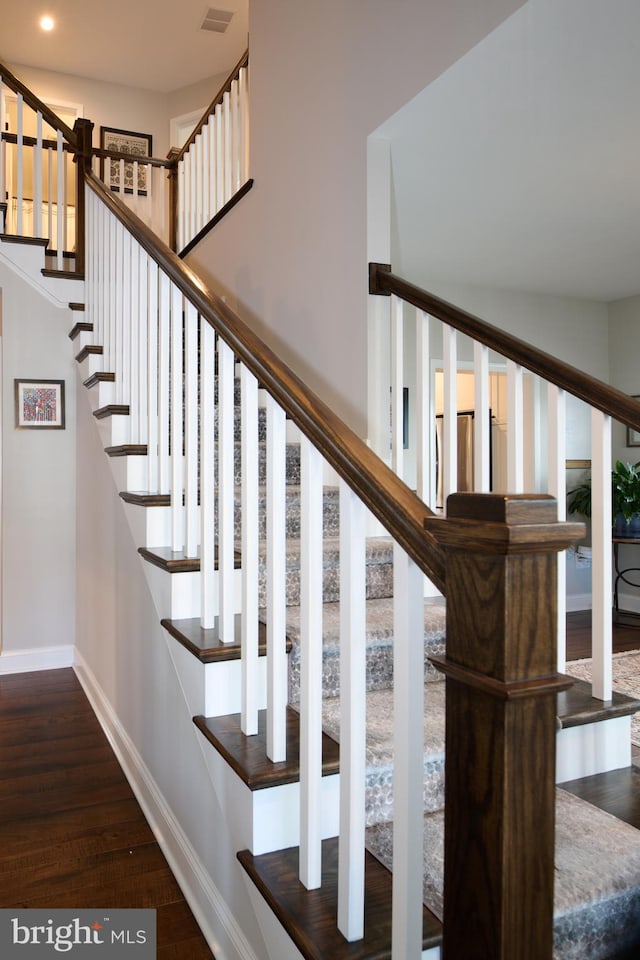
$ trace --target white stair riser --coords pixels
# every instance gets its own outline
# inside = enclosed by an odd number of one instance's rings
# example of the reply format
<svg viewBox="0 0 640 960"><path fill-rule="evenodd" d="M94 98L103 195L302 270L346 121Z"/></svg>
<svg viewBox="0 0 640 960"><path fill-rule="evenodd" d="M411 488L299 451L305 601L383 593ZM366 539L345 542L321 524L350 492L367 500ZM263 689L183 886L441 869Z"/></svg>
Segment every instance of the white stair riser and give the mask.
<svg viewBox="0 0 640 960"><path fill-rule="evenodd" d="M96 421L104 447L124 445L131 442L131 432L130 419L128 415L115 414L96 420Z"/></svg>
<svg viewBox="0 0 640 960"><path fill-rule="evenodd" d="M103 356L100 354L90 354L79 362L79 369L82 383L94 374L103 370ZM78 350L74 350L74 357L77 357L80 352L79 348Z"/></svg>
<svg viewBox="0 0 640 960"><path fill-rule="evenodd" d="M131 490L132 491L147 489L147 456L132 455L119 457L108 457L116 485L119 491Z"/></svg>
<svg viewBox="0 0 640 960"><path fill-rule="evenodd" d="M114 402L114 383L110 382L98 382L92 387L86 390L91 410L94 411L107 405Z"/></svg>
<svg viewBox="0 0 640 960"><path fill-rule="evenodd" d="M200 584L200 572L182 573L170 573L147 561L143 561L146 576L161 619L167 618L173 620L199 617L201 609ZM241 593L241 579L240 570L235 570L234 575L234 612L239 613L241 609L240 597Z"/></svg>
<svg viewBox="0 0 640 960"><path fill-rule="evenodd" d="M144 546L150 549L160 547L168 547L171 543L171 512L169 507L158 506L150 507L143 507L123 501L126 515L136 545Z"/></svg>
<svg viewBox="0 0 640 960"><path fill-rule="evenodd" d="M230 823L234 842L240 849L247 848L255 855L300 845L300 797L299 782L251 791L226 762L203 738L205 759L221 805ZM321 786L322 838L327 839L338 835L339 817L339 774L323 777Z"/></svg>
<svg viewBox="0 0 640 960"><path fill-rule="evenodd" d="M562 729L558 732L556 740L556 782L561 783L576 779L630 766L631 762L631 717L624 716Z"/></svg>
<svg viewBox="0 0 640 960"><path fill-rule="evenodd" d="M167 643L188 705L189 713L193 716L204 715L208 717L240 713L241 709L241 660L226 661L204 664L167 632ZM259 709L266 709L266 658L261 657L259 663L258 691Z"/></svg>
<svg viewBox="0 0 640 960"><path fill-rule="evenodd" d="M85 346L93 344L93 331L84 330L80 330L74 338L72 342L74 355L77 355Z"/></svg>

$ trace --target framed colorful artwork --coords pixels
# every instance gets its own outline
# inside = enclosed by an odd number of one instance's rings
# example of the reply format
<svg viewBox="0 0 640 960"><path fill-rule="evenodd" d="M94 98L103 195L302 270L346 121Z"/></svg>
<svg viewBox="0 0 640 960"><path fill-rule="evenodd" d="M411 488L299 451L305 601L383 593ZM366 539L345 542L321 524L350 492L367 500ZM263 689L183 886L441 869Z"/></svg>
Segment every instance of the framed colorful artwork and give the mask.
<svg viewBox="0 0 640 960"><path fill-rule="evenodd" d="M65 429L65 382L58 380L39 380L15 379L15 426L19 429L29 428L36 429Z"/></svg>
<svg viewBox="0 0 640 960"><path fill-rule="evenodd" d="M120 159L106 157L102 157L100 163L100 176L108 188L115 192L123 191L128 194L146 195L149 166L143 163L138 164L137 173L137 183L134 183L134 161L126 159L121 163ZM145 134L101 126L100 131L100 148L113 153L133 155L142 159L152 156L152 136ZM124 183L120 183L123 177Z"/></svg>

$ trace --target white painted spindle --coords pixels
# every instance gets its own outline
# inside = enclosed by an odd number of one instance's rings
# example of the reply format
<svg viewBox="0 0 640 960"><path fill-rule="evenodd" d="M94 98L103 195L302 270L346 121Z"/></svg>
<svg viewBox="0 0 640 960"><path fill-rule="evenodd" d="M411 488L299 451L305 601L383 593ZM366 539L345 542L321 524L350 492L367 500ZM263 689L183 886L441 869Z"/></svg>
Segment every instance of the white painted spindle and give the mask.
<svg viewBox="0 0 640 960"><path fill-rule="evenodd" d="M611 700L612 692L612 548L611 539L612 519L611 486L611 419L593 408L591 418L592 470L592 516L591 521L592 545L592 691L595 698L603 700Z"/></svg>
<svg viewBox="0 0 640 960"><path fill-rule="evenodd" d="M170 403L170 317L171 313L170 298L170 280L162 270L159 275L158 334L158 349L159 353L158 374L158 450L159 492L164 493L169 493L171 488L170 471L169 415Z"/></svg>
<svg viewBox="0 0 640 960"><path fill-rule="evenodd" d="M566 521L566 393L552 384L547 384L548 484L549 493L557 499L558 522ZM566 665L566 615L567 609L566 586L566 551L561 551L557 558L557 621L558 671L564 672Z"/></svg>
<svg viewBox="0 0 640 960"><path fill-rule="evenodd" d="M41 111L36 111L36 142L34 150L33 167L33 199L34 205L33 236L40 238L43 236L42 229L42 221L43 151L43 119Z"/></svg>
<svg viewBox="0 0 640 960"><path fill-rule="evenodd" d="M341 479L340 486L340 806L339 866L338 871L338 928L347 940L354 941L364 937L365 784L366 720L366 600L365 561L365 506Z"/></svg>
<svg viewBox="0 0 640 960"><path fill-rule="evenodd" d="M158 426L158 369L159 365L158 350L158 288L159 276L157 263L154 259L148 258L147 267L148 287L147 330L147 373L146 377L147 389L147 447L148 491L155 493L159 492Z"/></svg>
<svg viewBox="0 0 640 960"><path fill-rule="evenodd" d="M417 493L426 504L433 508L435 499L432 487L432 462L434 455L434 435L435 423L432 405L432 392L430 354L430 316L425 312L417 310L416 319L416 419L417 448L416 452L417 468Z"/></svg>
<svg viewBox="0 0 640 960"><path fill-rule="evenodd" d="M211 325L200 317L200 375L201 421L200 490L201 514L200 560L201 580L201 626L205 629L213 629L218 611L217 596L215 589L216 563L215 532L215 334Z"/></svg>
<svg viewBox="0 0 640 960"><path fill-rule="evenodd" d="M57 164L57 196L56 213L57 235L56 243L57 251L57 269L62 271L63 267L64 245L64 238L66 214L65 201L65 156L63 140L61 131L57 131L57 144L56 148Z"/></svg>
<svg viewBox="0 0 640 960"><path fill-rule="evenodd" d="M516 494L523 492L524 476L523 402L523 374L522 367L512 361L507 360L507 393L508 397L507 410L507 484L509 493Z"/></svg>
<svg viewBox="0 0 640 960"><path fill-rule="evenodd" d="M198 315L194 305L185 299L185 387L185 515L186 532L185 541L185 554L192 558L197 556L199 539L198 492L198 460L199 456L198 443Z"/></svg>
<svg viewBox="0 0 640 960"><path fill-rule="evenodd" d="M16 154L17 188L16 227L15 231L18 236L23 235L24 161L23 126L24 122L23 111L23 98L22 94L18 93L17 98L17 137Z"/></svg>
<svg viewBox="0 0 640 960"><path fill-rule="evenodd" d="M488 348L474 340L474 408L474 491L479 492L490 492L491 433L489 385L489 365Z"/></svg>
<svg viewBox="0 0 640 960"><path fill-rule="evenodd" d="M321 456L308 439L303 437L301 443L301 589L300 617L301 621L300 748L300 880L307 889L315 889L321 885L321 808L322 750L322 484L323 467Z"/></svg>
<svg viewBox="0 0 640 960"><path fill-rule="evenodd" d="M267 755L274 763L286 760L286 714L287 692L286 619L286 538L285 523L286 501L286 423L284 411L269 394L267 400L267 542L266 546L267 606Z"/></svg>
<svg viewBox="0 0 640 960"><path fill-rule="evenodd" d="M391 420L392 442L392 469L399 477L403 478L404 456L403 440L404 410L403 394L404 378L404 302L398 297L392 294L391 303L391 403L392 407Z"/></svg>
<svg viewBox="0 0 640 960"><path fill-rule="evenodd" d="M258 733L258 542L259 538L258 515L258 456L259 452L258 435L258 383L256 378L246 366L241 365L241 496L242 616L241 642L242 668L241 729L247 737Z"/></svg>
<svg viewBox="0 0 640 960"><path fill-rule="evenodd" d="M222 643L232 643L235 638L234 541L235 507L234 472L234 354L219 336L218 341L218 555L219 577L219 635Z"/></svg>
<svg viewBox="0 0 640 960"><path fill-rule="evenodd" d="M185 532L183 499L184 487L184 472L183 443L184 437L183 420L183 295L177 287L171 284L171 366L170 383L171 399L170 408L171 412L170 433L171 486L172 551L181 553L185 544Z"/></svg>
<svg viewBox="0 0 640 960"><path fill-rule="evenodd" d="M392 960L418 960L422 952L423 800L424 762L423 720L424 712L424 622L423 573L398 544L394 544L394 770L393 775L394 809L403 813L394 817L393 834L393 873Z"/></svg>
<svg viewBox="0 0 640 960"><path fill-rule="evenodd" d="M439 452L439 460L443 486L442 495L442 504L445 511L449 494L456 491L458 486L457 425L457 331L452 327L442 324L443 350L443 411L442 434L442 448Z"/></svg>

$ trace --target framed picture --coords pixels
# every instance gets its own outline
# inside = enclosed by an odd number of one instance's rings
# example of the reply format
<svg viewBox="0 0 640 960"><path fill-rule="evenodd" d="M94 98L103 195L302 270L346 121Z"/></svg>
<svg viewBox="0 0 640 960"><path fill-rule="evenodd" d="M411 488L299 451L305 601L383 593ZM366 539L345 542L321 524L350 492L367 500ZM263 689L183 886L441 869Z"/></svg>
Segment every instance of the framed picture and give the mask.
<svg viewBox="0 0 640 960"><path fill-rule="evenodd" d="M123 191L127 194L147 195L147 180L149 168L146 164L139 164L137 174L137 184L134 184L134 161L124 160L124 184L121 183L121 163L119 159L101 158L100 167L100 176L110 190L117 192ZM152 136L135 132L100 126L100 145L101 149L119 153L124 153L143 158L152 156Z"/></svg>
<svg viewBox="0 0 640 960"><path fill-rule="evenodd" d="M640 447L640 432L630 427L627 427L627 447ZM640 399L640 395L633 395L633 399Z"/></svg>
<svg viewBox="0 0 640 960"><path fill-rule="evenodd" d="M29 380L15 379L15 424L18 429L28 428L35 429L65 429L65 382L57 380Z"/></svg>

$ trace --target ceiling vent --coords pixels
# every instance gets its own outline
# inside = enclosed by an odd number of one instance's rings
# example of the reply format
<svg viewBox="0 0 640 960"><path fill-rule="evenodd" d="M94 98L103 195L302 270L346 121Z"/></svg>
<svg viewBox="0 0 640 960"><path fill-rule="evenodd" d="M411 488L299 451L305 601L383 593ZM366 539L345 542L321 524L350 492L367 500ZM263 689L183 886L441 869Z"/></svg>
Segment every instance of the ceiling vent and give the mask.
<svg viewBox="0 0 640 960"><path fill-rule="evenodd" d="M201 25L201 29L214 32L223 33L226 31L233 16L233 12L210 8L207 11Z"/></svg>

